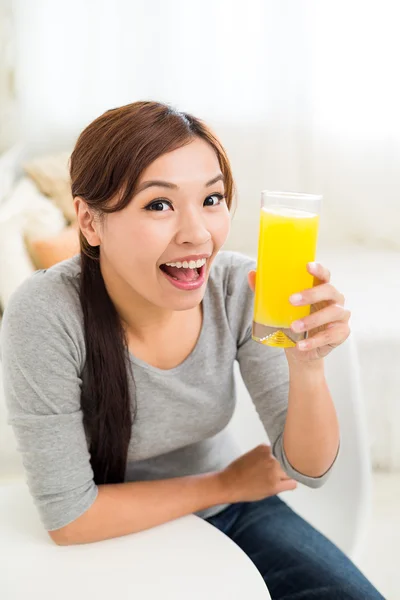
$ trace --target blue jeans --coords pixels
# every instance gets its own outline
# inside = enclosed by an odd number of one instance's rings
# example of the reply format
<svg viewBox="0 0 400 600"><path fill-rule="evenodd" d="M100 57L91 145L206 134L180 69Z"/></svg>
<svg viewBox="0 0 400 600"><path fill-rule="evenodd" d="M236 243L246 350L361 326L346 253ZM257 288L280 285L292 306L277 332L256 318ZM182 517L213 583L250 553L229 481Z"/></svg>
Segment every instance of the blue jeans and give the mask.
<svg viewBox="0 0 400 600"><path fill-rule="evenodd" d="M217 515L211 517L206 520L227 535L248 555L262 575L273 600L383 600L383 596L378 592L343 552L295 512L277 496L272 496L261 501L255 502L232 504Z"/></svg>

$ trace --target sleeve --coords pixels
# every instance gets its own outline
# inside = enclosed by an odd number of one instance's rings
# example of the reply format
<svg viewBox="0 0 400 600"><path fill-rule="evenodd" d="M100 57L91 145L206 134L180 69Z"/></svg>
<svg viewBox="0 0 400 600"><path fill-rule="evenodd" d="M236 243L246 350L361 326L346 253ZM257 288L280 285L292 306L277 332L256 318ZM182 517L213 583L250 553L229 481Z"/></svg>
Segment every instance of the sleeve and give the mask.
<svg viewBox="0 0 400 600"><path fill-rule="evenodd" d="M292 478L308 487L315 488L321 487L326 481L333 467L334 462L327 472L320 477L312 477L304 475L292 467L287 458L283 445L283 434L288 406L289 386L289 370L284 349L267 346L255 342L252 338L253 305L254 295L249 287L247 277L248 272L256 268L256 261L241 255L234 255L230 269L229 278L227 304L228 319L231 324L231 330L236 339L237 347L237 358L243 380L253 401L259 416L270 440L273 455L277 458L285 472Z"/></svg>
<svg viewBox="0 0 400 600"><path fill-rule="evenodd" d="M17 441L17 448L21 455L28 486L44 527L50 531L66 525L75 520L89 508L97 497L98 489L94 482L80 404L81 383L80 370L83 349L77 337L78 319L73 317L73 308L68 304L58 288L46 293L37 285L40 275L36 274L16 291L5 309L1 332L1 349L7 421L12 427Z"/></svg>

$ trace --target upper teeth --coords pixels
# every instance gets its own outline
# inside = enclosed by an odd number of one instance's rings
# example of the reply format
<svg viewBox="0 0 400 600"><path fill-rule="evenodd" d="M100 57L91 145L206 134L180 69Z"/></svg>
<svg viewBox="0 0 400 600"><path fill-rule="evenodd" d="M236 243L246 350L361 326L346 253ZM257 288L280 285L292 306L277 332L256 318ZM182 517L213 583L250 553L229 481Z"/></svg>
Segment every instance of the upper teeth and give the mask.
<svg viewBox="0 0 400 600"><path fill-rule="evenodd" d="M188 261L180 262L176 262L166 263L167 266L170 266L180 268L192 268L190 269L198 268L202 267L206 262L206 259L203 258L196 261L192 261L186 262Z"/></svg>

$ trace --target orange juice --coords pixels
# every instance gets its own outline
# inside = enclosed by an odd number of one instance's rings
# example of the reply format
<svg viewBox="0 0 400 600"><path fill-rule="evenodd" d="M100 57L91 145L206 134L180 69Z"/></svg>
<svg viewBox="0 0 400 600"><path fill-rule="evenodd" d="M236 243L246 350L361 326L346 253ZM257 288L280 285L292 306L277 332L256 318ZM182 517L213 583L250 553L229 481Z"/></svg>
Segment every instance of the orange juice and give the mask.
<svg viewBox="0 0 400 600"><path fill-rule="evenodd" d="M297 307L292 305L288 299L291 295L313 286L313 276L307 272L307 263L315 260L319 222L319 215L308 211L282 206L269 206L261 208L258 250L258 259L254 308L253 339L268 345L284 347L294 346L296 341L305 338L304 334L296 334L289 329L292 322L310 314L310 305Z"/></svg>

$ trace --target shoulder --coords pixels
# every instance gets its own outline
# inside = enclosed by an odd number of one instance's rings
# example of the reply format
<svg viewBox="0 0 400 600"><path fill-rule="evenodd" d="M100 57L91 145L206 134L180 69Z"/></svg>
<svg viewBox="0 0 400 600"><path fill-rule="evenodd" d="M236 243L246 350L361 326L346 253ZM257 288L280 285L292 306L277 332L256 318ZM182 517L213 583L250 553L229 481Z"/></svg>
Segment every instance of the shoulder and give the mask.
<svg viewBox="0 0 400 600"><path fill-rule="evenodd" d="M72 258L59 263L48 269L37 270L17 288L11 297L5 311L5 315L10 314L18 310L29 310L29 306L33 312L40 307L48 307L52 309L56 308L60 302L63 303L74 302L79 296L79 288L80 266L79 254Z"/></svg>
<svg viewBox="0 0 400 600"><path fill-rule="evenodd" d="M248 335L251 328L253 311L254 295L248 284L248 273L256 268L256 260L239 252L227 251L218 253L210 272L210 290L211 294L218 295L221 300L220 305L224 305L226 316L230 330L236 342L239 343Z"/></svg>
<svg viewBox="0 0 400 600"><path fill-rule="evenodd" d="M2 347L5 337L8 343L20 341L22 343L27 336L34 336L38 339L56 335L63 337L76 337L82 328L82 315L79 296L80 256L76 255L72 258L57 264L46 270L38 270L20 285L11 297L5 309L2 322L1 333Z"/></svg>
<svg viewBox="0 0 400 600"><path fill-rule="evenodd" d="M214 283L224 290L225 295L232 295L238 287L244 287L246 290L247 282L247 276L250 271L256 269L256 259L241 253L232 251L221 251L216 257L211 269L210 278Z"/></svg>

